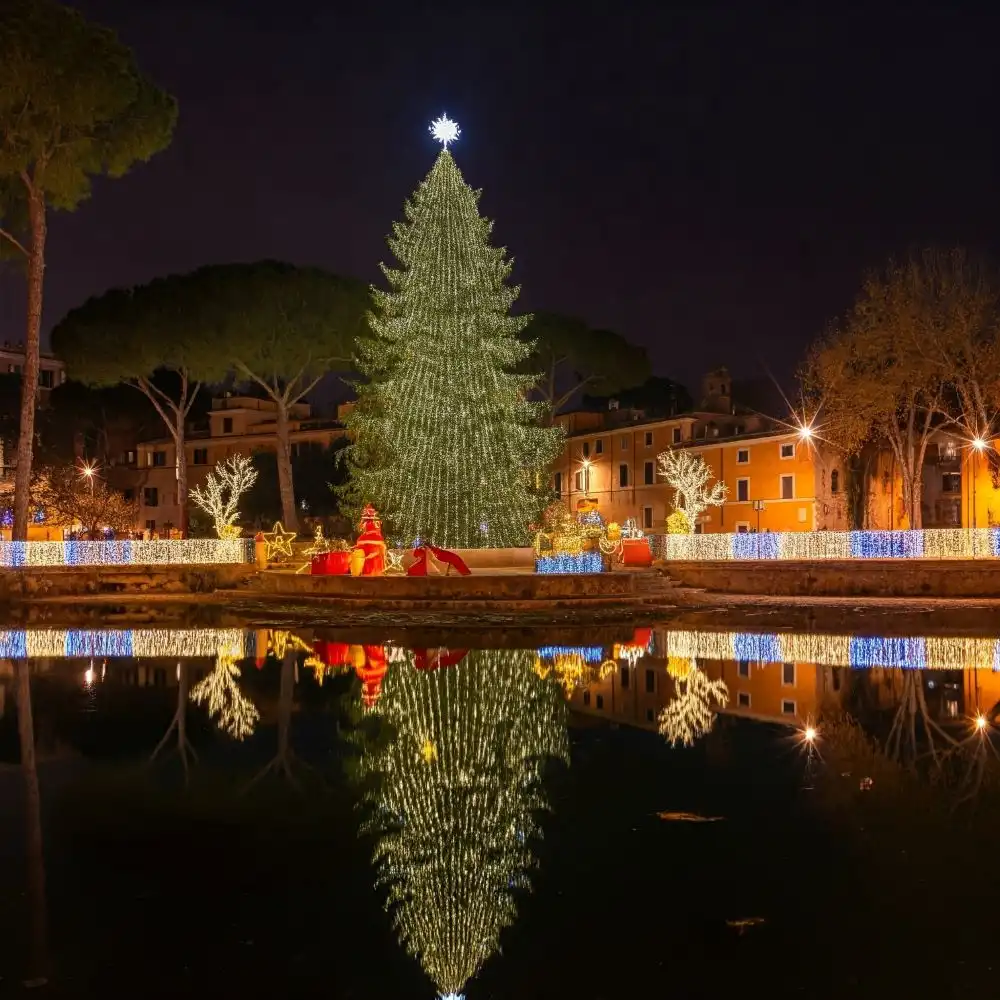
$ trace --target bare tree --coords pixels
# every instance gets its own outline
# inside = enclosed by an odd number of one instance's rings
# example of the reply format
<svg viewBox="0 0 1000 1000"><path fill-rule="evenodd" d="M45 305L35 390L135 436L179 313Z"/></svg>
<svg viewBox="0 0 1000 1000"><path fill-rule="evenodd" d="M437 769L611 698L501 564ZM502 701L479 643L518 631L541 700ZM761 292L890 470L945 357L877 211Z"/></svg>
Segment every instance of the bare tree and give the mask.
<svg viewBox="0 0 1000 1000"><path fill-rule="evenodd" d="M211 673L192 688L189 699L196 704L205 703L209 717L215 720L221 729L234 739L241 740L252 734L259 719L259 713L253 703L239 689L238 683L241 673L235 656L229 653L219 652L215 667Z"/></svg>
<svg viewBox="0 0 1000 1000"><path fill-rule="evenodd" d="M190 497L198 506L213 518L215 529L220 539L236 537L240 534L237 524L239 516L238 504L241 496L251 488L258 478L251 458L243 455L233 455L224 462L219 462L207 478L204 489L198 487L191 491Z"/></svg>
<svg viewBox="0 0 1000 1000"><path fill-rule="evenodd" d="M109 528L114 531L129 531L135 528L138 517L138 508L134 501L127 501L123 494L111 489L95 475L85 478L75 469L47 469L34 478L31 501L50 520L69 525L81 524L92 537L100 528Z"/></svg>
<svg viewBox="0 0 1000 1000"><path fill-rule="evenodd" d="M711 680L692 660L689 668L685 674L674 678L676 690L674 699L664 708L658 719L659 731L672 745L692 746L696 740L710 731L714 723L716 711L728 703L729 689L723 680Z"/></svg>
<svg viewBox="0 0 1000 1000"><path fill-rule="evenodd" d="M295 669L298 655L294 644L285 649L281 658L281 665L277 733L277 752L270 762L256 774L247 787L247 791L273 771L280 771L294 787L299 788L299 783L293 772L293 765L297 759L290 745L291 720L294 697Z"/></svg>
<svg viewBox="0 0 1000 1000"><path fill-rule="evenodd" d="M187 737L186 722L186 714L189 695L189 686L188 663L179 660L177 667L178 673L178 683L177 706L171 722L163 737L151 754L149 760L151 764L167 745L172 733L176 733L176 748L183 767L185 784L189 782L190 771L188 759L189 754L197 760L197 754Z"/></svg>

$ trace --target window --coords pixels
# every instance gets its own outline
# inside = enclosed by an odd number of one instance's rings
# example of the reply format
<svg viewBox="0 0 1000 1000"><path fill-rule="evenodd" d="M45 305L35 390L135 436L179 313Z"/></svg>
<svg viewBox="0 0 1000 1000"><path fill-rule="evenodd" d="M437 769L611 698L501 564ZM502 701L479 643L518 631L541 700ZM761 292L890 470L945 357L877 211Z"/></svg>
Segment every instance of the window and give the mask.
<svg viewBox="0 0 1000 1000"><path fill-rule="evenodd" d="M645 674L645 687L646 693L653 693L655 690L655 675L653 669L646 669Z"/></svg>
<svg viewBox="0 0 1000 1000"><path fill-rule="evenodd" d="M795 456L795 444L791 442L787 443L782 443L780 446L780 455L781 459L793 459Z"/></svg>
<svg viewBox="0 0 1000 1000"><path fill-rule="evenodd" d="M598 694L596 700L596 707L599 711L603 709L604 705L603 695Z"/></svg>
<svg viewBox="0 0 1000 1000"><path fill-rule="evenodd" d="M627 665L620 665L620 682L623 690L628 689L629 685L629 669Z"/></svg>
<svg viewBox="0 0 1000 1000"><path fill-rule="evenodd" d="M646 722L654 722L654 710L651 708L646 708Z"/></svg>
<svg viewBox="0 0 1000 1000"><path fill-rule="evenodd" d="M654 464L651 460L644 463L644 485L653 485L655 481L654 468Z"/></svg>
<svg viewBox="0 0 1000 1000"><path fill-rule="evenodd" d="M782 700L781 707L783 714L790 715L796 715L796 703L791 700Z"/></svg>
<svg viewBox="0 0 1000 1000"><path fill-rule="evenodd" d="M198 465L204 465L208 464L208 452L207 448L194 448L193 464Z"/></svg>
<svg viewBox="0 0 1000 1000"><path fill-rule="evenodd" d="M780 478L780 487L781 499L794 499L794 475L782 475Z"/></svg>
<svg viewBox="0 0 1000 1000"><path fill-rule="evenodd" d="M574 476L575 486L575 490L579 492L584 490L584 475L583 471L577 471Z"/></svg>
<svg viewBox="0 0 1000 1000"><path fill-rule="evenodd" d="M745 478L737 479L737 502L749 502L749 479Z"/></svg>
<svg viewBox="0 0 1000 1000"><path fill-rule="evenodd" d="M831 494L839 494L839 470L834 469L831 473L830 482L830 488Z"/></svg>
<svg viewBox="0 0 1000 1000"><path fill-rule="evenodd" d="M949 699L944 701L944 713L947 718L954 719L958 717L959 711L959 704L957 700Z"/></svg>
<svg viewBox="0 0 1000 1000"><path fill-rule="evenodd" d="M737 449L737 464L744 465L749 464L750 458L749 449Z"/></svg>
<svg viewBox="0 0 1000 1000"><path fill-rule="evenodd" d="M136 457L134 450L130 450L125 453L126 455L126 464L134 464Z"/></svg>
<svg viewBox="0 0 1000 1000"><path fill-rule="evenodd" d="M588 689L583 692L583 702L584 706L590 706L590 693Z"/></svg>
<svg viewBox="0 0 1000 1000"><path fill-rule="evenodd" d="M681 443L682 437L682 431L680 427L676 427L672 429L672 443L677 444Z"/></svg>
<svg viewBox="0 0 1000 1000"><path fill-rule="evenodd" d="M131 503L135 501L136 496L136 492L134 488L129 488L124 490L123 491L123 498L127 503Z"/></svg>
<svg viewBox="0 0 1000 1000"><path fill-rule="evenodd" d="M736 527L736 533L749 533L750 529L750 523L745 521L736 522L735 529Z"/></svg>
<svg viewBox="0 0 1000 1000"><path fill-rule="evenodd" d="M562 489L562 476L561 472L555 472L553 478L553 487L556 497L561 497Z"/></svg>
<svg viewBox="0 0 1000 1000"><path fill-rule="evenodd" d="M584 442L582 446L582 454L584 458L588 458L590 454L590 446L589 442Z"/></svg>
<svg viewBox="0 0 1000 1000"><path fill-rule="evenodd" d="M619 467L619 486L622 488L628 487L629 483L629 468L627 464L621 463Z"/></svg>
<svg viewBox="0 0 1000 1000"><path fill-rule="evenodd" d="M750 708L751 706L750 692L740 691L737 697L737 705L741 708Z"/></svg>
<svg viewBox="0 0 1000 1000"><path fill-rule="evenodd" d="M595 442L595 454L603 454L603 439L597 439Z"/></svg>
<svg viewBox="0 0 1000 1000"><path fill-rule="evenodd" d="M155 467L164 467L166 464L166 452L161 450L159 451L155 451L151 453L151 465Z"/></svg>
<svg viewBox="0 0 1000 1000"><path fill-rule="evenodd" d="M945 460L955 460L957 456L957 450L955 441L949 440L939 446L940 457Z"/></svg>
<svg viewBox="0 0 1000 1000"><path fill-rule="evenodd" d="M158 507L158 489L155 487L145 487L143 491L143 502L146 507Z"/></svg>
<svg viewBox="0 0 1000 1000"><path fill-rule="evenodd" d="M738 663L738 676L742 678L750 678L750 661L746 660L740 660Z"/></svg>
<svg viewBox="0 0 1000 1000"><path fill-rule="evenodd" d="M946 493L961 493L961 474L957 473L945 473L942 477L942 490Z"/></svg>
<svg viewBox="0 0 1000 1000"><path fill-rule="evenodd" d="M644 442L646 447L653 447L653 431L646 431L644 435Z"/></svg>
<svg viewBox="0 0 1000 1000"><path fill-rule="evenodd" d="M785 686L794 686L795 682L795 666L794 662L785 662L782 666L782 684Z"/></svg>
<svg viewBox="0 0 1000 1000"><path fill-rule="evenodd" d="M653 528L653 508L650 506L644 506L642 509L642 520L644 529L649 530Z"/></svg>
<svg viewBox="0 0 1000 1000"><path fill-rule="evenodd" d="M628 450L629 446L629 439L628 435L622 435L620 438L620 447L622 451Z"/></svg>
<svg viewBox="0 0 1000 1000"><path fill-rule="evenodd" d="M225 434L232 433L233 429L233 421L231 417L225 417L222 422L223 424L222 432Z"/></svg>
<svg viewBox="0 0 1000 1000"><path fill-rule="evenodd" d="M39 373L39 383L41 387L48 388L52 388L54 384L54 372L50 369L42 369Z"/></svg>
<svg viewBox="0 0 1000 1000"><path fill-rule="evenodd" d="M145 522L145 529L153 533L156 529L156 523L155 519L150 519Z"/></svg>

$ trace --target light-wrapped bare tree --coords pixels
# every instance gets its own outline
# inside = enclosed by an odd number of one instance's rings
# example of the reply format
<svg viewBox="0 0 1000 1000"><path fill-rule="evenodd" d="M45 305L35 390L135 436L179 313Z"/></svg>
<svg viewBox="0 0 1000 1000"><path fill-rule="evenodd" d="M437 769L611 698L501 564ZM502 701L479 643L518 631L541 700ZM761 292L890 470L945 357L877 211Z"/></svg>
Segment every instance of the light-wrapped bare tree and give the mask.
<svg viewBox="0 0 1000 1000"><path fill-rule="evenodd" d="M240 530L237 524L239 516L238 504L240 497L250 489L257 480L257 472L250 457L242 455L233 455L224 462L219 462L207 478L204 488L197 487L190 492L191 499L203 510L213 518L215 529L220 539L240 537Z"/></svg>
<svg viewBox="0 0 1000 1000"><path fill-rule="evenodd" d="M693 533L699 517L709 506L723 506L728 496L728 488L722 481L716 481L709 489L708 484L713 477L712 471L702 457L687 450L666 451L658 456L659 474L674 490L674 511L683 511L687 518L688 532Z"/></svg>

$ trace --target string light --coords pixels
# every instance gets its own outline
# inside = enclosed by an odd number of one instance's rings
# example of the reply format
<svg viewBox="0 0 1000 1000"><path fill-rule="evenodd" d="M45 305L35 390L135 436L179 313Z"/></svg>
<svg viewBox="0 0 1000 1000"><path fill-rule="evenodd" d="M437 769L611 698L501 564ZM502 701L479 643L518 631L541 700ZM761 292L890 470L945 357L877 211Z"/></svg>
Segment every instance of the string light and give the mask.
<svg viewBox="0 0 1000 1000"><path fill-rule="evenodd" d="M240 531L236 526L239 517L238 503L241 496L251 488L259 476L250 457L239 454L229 457L226 461L217 463L214 470L209 472L204 487L197 487L189 492L190 499L213 518L215 529L220 539L236 537Z"/></svg>
<svg viewBox="0 0 1000 1000"><path fill-rule="evenodd" d="M296 537L295 531L285 531L283 524L279 521L274 524L272 531L263 534L266 550L266 557L269 562L275 560L279 557L291 558L293 554L292 543Z"/></svg>
<svg viewBox="0 0 1000 1000"><path fill-rule="evenodd" d="M373 290L375 308L369 320L373 335L358 342L358 366L365 379L357 386L358 402L345 421L353 442L347 454L352 467L352 492L359 503L371 502L383 512L394 537L424 539L444 548L508 547L529 544L528 525L536 521L544 499L540 481L561 448L561 430L541 424L542 406L527 399L538 376L519 372L533 348L518 337L527 320L508 315L518 291L507 284L512 265L504 251L488 244L491 224L479 216L476 194L468 186L446 147L405 208L405 221L396 224L389 245L400 266L384 269L391 291ZM457 136L457 126L441 118L431 129L445 146Z"/></svg>
<svg viewBox="0 0 1000 1000"><path fill-rule="evenodd" d="M739 560L743 559L796 560L914 558L964 559L975 558L995 558L1000 556L1000 528L929 529L890 531L886 530L801 532L723 533L692 535L667 534L655 536L653 543L654 558L666 560Z"/></svg>
<svg viewBox="0 0 1000 1000"><path fill-rule="evenodd" d="M372 818L365 828L376 835L374 857L378 881L387 891L396 929L408 950L417 957L442 996L456 998L498 946L500 934L516 917L514 889L531 888L526 874L535 865L530 848L538 833L537 816L546 806L542 777L548 759L568 759L565 708L557 687L536 675L530 650L472 651L461 663L444 670L419 671L412 662L397 662L386 676L378 709L395 739L362 756L362 772L378 790L369 794Z"/></svg>
<svg viewBox="0 0 1000 1000"><path fill-rule="evenodd" d="M223 654L238 658L254 655L255 633L240 629L171 629L155 628L123 630L74 630L40 629L0 631L0 659L57 658L83 657L134 658L212 657Z"/></svg>
<svg viewBox="0 0 1000 1000"><path fill-rule="evenodd" d="M763 663L801 662L857 669L880 667L950 670L1000 670L1000 640L993 638L959 637L891 637L780 633L755 633L666 631L664 636L668 658L684 659L695 658L722 661L730 660Z"/></svg>
<svg viewBox="0 0 1000 1000"><path fill-rule="evenodd" d="M659 732L673 745L692 746L696 740L710 731L714 723L716 712L728 703L729 693L727 685L720 679L712 680L692 662L684 677L674 676L675 696L665 707L658 718Z"/></svg>
<svg viewBox="0 0 1000 1000"><path fill-rule="evenodd" d="M192 565L248 563L254 560L253 539L196 539L147 541L25 541L0 542L0 566L9 567L77 565Z"/></svg>
<svg viewBox="0 0 1000 1000"><path fill-rule="evenodd" d="M674 511L683 511L686 517L689 531L693 533L699 517L709 506L723 506L728 496L728 486L718 479L709 490L707 485L713 474L704 458L687 450L671 450L660 454L658 458L659 474L674 490Z"/></svg>
<svg viewBox="0 0 1000 1000"><path fill-rule="evenodd" d="M535 564L536 572L543 574L581 574L600 573L603 569L603 561L601 553L591 551L575 553L557 553L536 557Z"/></svg>
<svg viewBox="0 0 1000 1000"><path fill-rule="evenodd" d="M252 735L260 716L255 706L239 689L238 682L241 672L234 657L224 654L218 656L213 671L191 689L189 697L194 704L206 703L206 711L221 729L237 741Z"/></svg>

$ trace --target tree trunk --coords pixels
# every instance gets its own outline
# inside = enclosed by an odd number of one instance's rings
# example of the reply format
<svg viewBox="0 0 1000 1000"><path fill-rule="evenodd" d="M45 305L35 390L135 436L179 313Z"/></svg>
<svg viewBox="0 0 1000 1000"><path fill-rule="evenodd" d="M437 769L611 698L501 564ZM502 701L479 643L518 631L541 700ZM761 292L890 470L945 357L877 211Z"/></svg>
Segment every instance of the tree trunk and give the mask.
<svg viewBox="0 0 1000 1000"><path fill-rule="evenodd" d="M185 433L185 418L179 414L174 433L176 455L175 460L177 495L177 501L179 512L179 522L178 526L182 538L188 538L188 524L189 524L187 503L188 497L188 483L186 462Z"/></svg>
<svg viewBox="0 0 1000 1000"><path fill-rule="evenodd" d="M288 418L287 405L283 399L277 398L277 405L277 443L276 460L282 511L282 521L285 529L298 532L298 520L294 492L289 424Z"/></svg>
<svg viewBox="0 0 1000 1000"><path fill-rule="evenodd" d="M27 315L20 420L15 481L15 495L12 539L25 540L27 536L35 425L36 401L39 376L39 358L47 225L44 193L29 185L28 190L28 203L31 238L27 264Z"/></svg>
<svg viewBox="0 0 1000 1000"><path fill-rule="evenodd" d="M28 902L30 914L29 966L26 981L34 985L45 984L48 970L47 915L41 809L33 726L29 666L27 661L19 660L14 662L17 679L17 708L20 743L21 769L25 793L25 822Z"/></svg>

